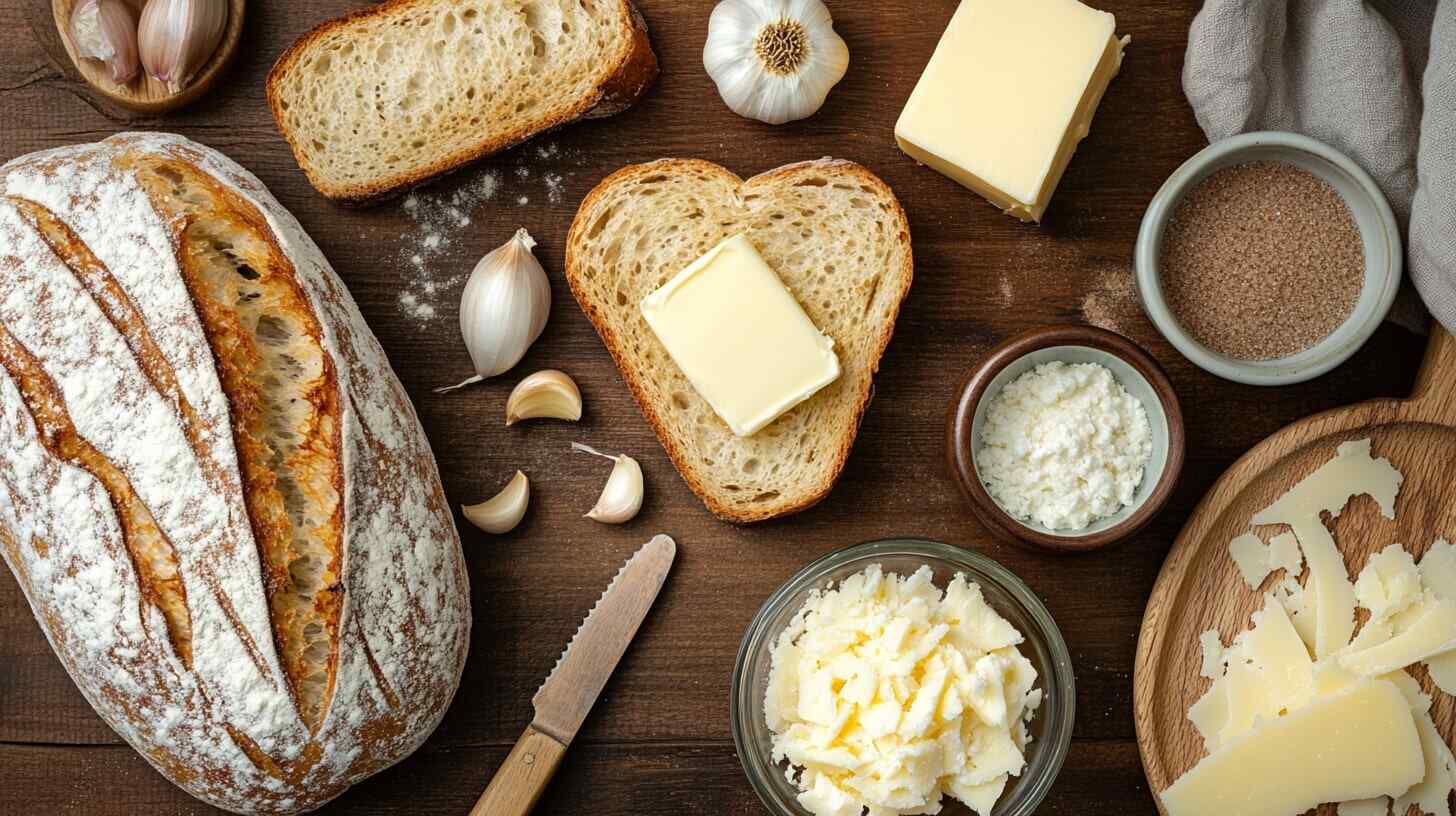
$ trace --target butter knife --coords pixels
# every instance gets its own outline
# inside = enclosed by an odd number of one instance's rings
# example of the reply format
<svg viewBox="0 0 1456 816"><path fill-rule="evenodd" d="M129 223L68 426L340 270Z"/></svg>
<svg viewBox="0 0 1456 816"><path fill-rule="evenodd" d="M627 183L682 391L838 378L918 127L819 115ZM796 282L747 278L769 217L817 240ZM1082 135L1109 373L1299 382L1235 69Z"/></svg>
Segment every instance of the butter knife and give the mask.
<svg viewBox="0 0 1456 816"><path fill-rule="evenodd" d="M672 538L659 534L635 553L620 570L580 626L553 669L533 698L535 716L471 811L469 816L524 816L532 809L559 765L567 749L654 602L674 561L677 546Z"/></svg>

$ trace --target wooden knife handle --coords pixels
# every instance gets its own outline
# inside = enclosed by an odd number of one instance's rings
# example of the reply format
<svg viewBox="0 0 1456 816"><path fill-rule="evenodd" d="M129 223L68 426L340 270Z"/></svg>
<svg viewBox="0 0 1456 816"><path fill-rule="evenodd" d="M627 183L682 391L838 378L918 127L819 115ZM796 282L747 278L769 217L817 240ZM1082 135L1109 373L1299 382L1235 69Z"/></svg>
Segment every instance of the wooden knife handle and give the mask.
<svg viewBox="0 0 1456 816"><path fill-rule="evenodd" d="M551 737L528 726L468 816L526 816L534 806L557 769L567 748Z"/></svg>

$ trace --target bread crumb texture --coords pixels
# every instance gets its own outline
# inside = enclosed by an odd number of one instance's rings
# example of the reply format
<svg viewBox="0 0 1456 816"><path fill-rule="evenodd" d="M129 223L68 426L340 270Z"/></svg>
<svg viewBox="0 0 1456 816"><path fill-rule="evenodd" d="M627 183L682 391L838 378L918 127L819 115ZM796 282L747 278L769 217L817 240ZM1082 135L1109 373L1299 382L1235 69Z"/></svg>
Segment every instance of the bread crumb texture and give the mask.
<svg viewBox="0 0 1456 816"><path fill-rule="evenodd" d="M631 53L634 33L631 7L621 0L423 0L390 3L324 25L304 37L282 57L269 78L269 94L279 125L293 146L298 162L321 192L334 197L366 196L447 170L474 157L508 147L542 130L580 116L597 103L601 88Z"/></svg>
<svg viewBox="0 0 1456 816"><path fill-rule="evenodd" d="M874 374L911 281L913 266L908 224L892 191L874 175L852 162L825 160L786 166L745 181L722 167L702 161L666 160L619 170L589 195L576 216L568 243L568 279L580 304L597 327L647 417L684 478L715 514L737 522L757 521L802 510L827 495L844 464L870 394ZM725 238L742 232L746 234L819 329L832 339L842 367L842 377L751 437L737 437L698 394L640 315L640 301Z"/></svg>
<svg viewBox="0 0 1456 816"><path fill-rule="evenodd" d="M0 554L15 573L58 656L100 716L171 781L213 805L239 813L295 813L316 808L359 780L412 752L436 726L457 687L469 635L468 592L459 545L430 451L402 389L339 279L296 222L252 175L219 154L174 135L121 134L102 142L27 155L0 168Z"/></svg>

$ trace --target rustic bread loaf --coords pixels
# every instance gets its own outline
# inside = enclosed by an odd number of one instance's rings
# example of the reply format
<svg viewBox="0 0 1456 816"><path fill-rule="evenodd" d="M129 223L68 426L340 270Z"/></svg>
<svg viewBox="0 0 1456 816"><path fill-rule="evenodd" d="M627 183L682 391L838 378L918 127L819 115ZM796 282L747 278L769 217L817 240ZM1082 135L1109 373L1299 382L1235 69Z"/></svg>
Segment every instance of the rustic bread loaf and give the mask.
<svg viewBox="0 0 1456 816"><path fill-rule="evenodd" d="M460 548L431 453L407 397L341 281L302 229L253 176L215 151L172 135L122 134L102 142L32 154L0 167L0 553L19 581L55 651L98 714L171 781L212 805L243 813L293 813L312 809L413 751L438 724L459 683L470 629L468 590Z"/></svg>
<svg viewBox="0 0 1456 816"><path fill-rule="evenodd" d="M277 62L267 79L267 97L278 125L311 183L324 195L347 204L367 204L511 146L541 132L575 120L612 115L632 105L656 77L658 68L643 19L629 0L392 0L326 23L301 37Z"/></svg>
<svg viewBox="0 0 1456 816"><path fill-rule="evenodd" d="M911 283L913 264L908 220L890 188L860 164L826 159L785 166L745 181L718 165L696 160L664 160L628 167L606 178L581 204L568 237L565 273L576 298L614 358L642 410L682 476L713 513L734 523L759 521L803 510L826 496L842 470L871 395L873 378ZM695 390L640 315L640 301L724 238L744 231L817 326L834 341L842 372L840 378L753 436L737 437Z"/></svg>

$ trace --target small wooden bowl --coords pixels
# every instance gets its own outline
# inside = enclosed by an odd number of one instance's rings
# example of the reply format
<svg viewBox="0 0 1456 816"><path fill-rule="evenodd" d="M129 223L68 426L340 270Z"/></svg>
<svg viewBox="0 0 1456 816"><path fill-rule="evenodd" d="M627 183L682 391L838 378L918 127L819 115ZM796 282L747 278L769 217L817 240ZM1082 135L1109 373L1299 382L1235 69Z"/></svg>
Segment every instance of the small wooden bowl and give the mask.
<svg viewBox="0 0 1456 816"><path fill-rule="evenodd" d="M1184 464L1185 431L1179 401L1164 371L1149 355L1122 335L1089 326L1056 326L1029 331L1002 344L966 379L949 411L947 425L947 460L953 475L979 521L995 535L1008 542L1056 553L1088 552L1124 540L1144 528L1169 501ZM1054 360L1069 362L1094 362L1107 366L1127 390L1143 402L1154 435L1154 453L1132 504L1079 532L1056 532L1010 515L990 495L977 471L976 452L980 446L977 414L984 399L1031 367Z"/></svg>
<svg viewBox="0 0 1456 816"><path fill-rule="evenodd" d="M208 61L194 76L189 84L174 94L164 84L151 78L144 70L129 84L121 85L113 81L108 70L102 62L81 57L72 41L69 20L77 0L53 0L52 7L60 41L73 64L86 82L106 98L128 109L155 114L170 111L193 102L211 87L238 49L245 15L245 0L229 0L228 22L217 49ZM139 21L143 0L128 0Z"/></svg>

